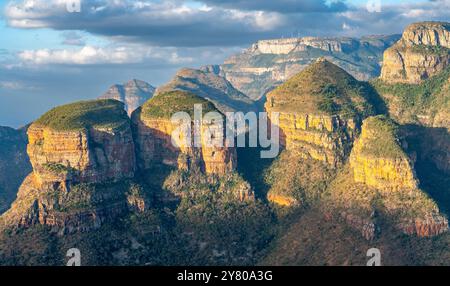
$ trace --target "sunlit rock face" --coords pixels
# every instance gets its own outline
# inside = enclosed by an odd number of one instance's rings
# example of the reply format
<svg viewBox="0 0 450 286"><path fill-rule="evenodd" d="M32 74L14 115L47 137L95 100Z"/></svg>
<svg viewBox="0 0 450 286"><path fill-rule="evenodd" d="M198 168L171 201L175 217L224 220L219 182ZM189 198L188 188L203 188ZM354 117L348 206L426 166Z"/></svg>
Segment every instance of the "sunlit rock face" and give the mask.
<svg viewBox="0 0 450 286"><path fill-rule="evenodd" d="M271 117L274 112L279 113L279 124L281 135L281 145L303 157L321 161L335 167L342 165L349 153L353 141L359 130L361 119L365 116L374 112L370 102L368 91L363 90L363 85L343 70L324 59L320 59L302 72L298 74L268 94L265 108Z"/></svg>
<svg viewBox="0 0 450 286"><path fill-rule="evenodd" d="M381 68L380 64L385 50L398 40L400 36L372 36L360 38L348 38L344 37L326 38L311 37L264 40L258 41L249 48L238 54L231 56L222 65L210 66L205 68L227 79L237 89L251 98L264 100L264 96L276 87L303 70L319 58L323 57L344 69L359 80L366 80L379 76Z"/></svg>
<svg viewBox="0 0 450 286"><path fill-rule="evenodd" d="M37 223L52 226L57 231L62 233L85 230L101 226L104 221L114 219L118 214L127 210L127 201L123 197L125 188L118 187L120 182L133 177L136 168L134 146L130 121L121 102L113 100L98 100L75 103L55 108L45 114L28 128L28 145L27 150L33 169L20 187L17 198L10 209L2 217L2 221L7 224L27 227Z"/></svg>
<svg viewBox="0 0 450 286"><path fill-rule="evenodd" d="M361 231L364 237L371 239L375 237L379 226L377 221L378 215L386 218L404 233L421 237L435 236L448 231L448 222L446 217L440 213L437 203L419 188L418 180L415 173L413 161L409 158L403 147L405 141L400 135L398 125L384 116L370 117L363 122L361 135L355 143L351 153L349 163L338 175L330 186L325 204L338 213L351 226ZM373 228L367 228L368 224L373 224ZM368 233L368 229L374 230Z"/></svg>
<svg viewBox="0 0 450 286"><path fill-rule="evenodd" d="M219 130L213 130L219 128L212 124L195 122L193 117L188 124L190 132L180 132L180 123L171 121L171 116L178 112L192 113L196 104L203 106L203 114L217 110L211 103L191 93L180 91L167 92L169 93L160 94L133 113L132 118L136 143L138 164L141 169L147 169L157 164L163 164L183 169L198 168L208 174L224 174L236 169L236 148L228 147L225 142L223 125ZM209 141L211 134L218 134L216 139ZM197 139L198 145L193 145ZM199 136L195 134L198 129ZM171 136L177 132L177 136ZM216 145L212 143L220 143Z"/></svg>
<svg viewBox="0 0 450 286"><path fill-rule="evenodd" d="M422 81L440 73L450 65L450 23L440 22L424 22L412 24L406 28L401 39L384 53L383 65L381 75L381 79L387 82L394 83L411 83L416 84Z"/></svg>

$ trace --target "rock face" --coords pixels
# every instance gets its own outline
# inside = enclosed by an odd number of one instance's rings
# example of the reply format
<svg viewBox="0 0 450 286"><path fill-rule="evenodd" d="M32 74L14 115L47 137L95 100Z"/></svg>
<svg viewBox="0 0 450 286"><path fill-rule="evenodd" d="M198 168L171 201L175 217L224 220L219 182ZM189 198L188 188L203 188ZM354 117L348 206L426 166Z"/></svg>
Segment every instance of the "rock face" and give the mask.
<svg viewBox="0 0 450 286"><path fill-rule="evenodd" d="M400 137L398 126L391 120L382 115L366 119L363 124L361 135L356 142L350 156L349 167L341 172L329 188L328 204L337 209L341 217L353 227L361 231L366 238L373 238L376 234L378 216L383 216L394 222L395 226L405 233L422 237L438 235L448 231L448 221L439 211L437 204L418 187L418 181L413 167L413 163L403 150L402 145L405 141ZM376 227L370 227L375 231L368 235L367 228L368 223L372 223Z"/></svg>
<svg viewBox="0 0 450 286"><path fill-rule="evenodd" d="M360 137L354 147L349 160L355 182L362 183L374 188L399 191L403 189L414 189L418 187L413 168L413 164L409 158L403 154L403 152L396 142L391 142L397 138L379 138L384 133L390 132L387 130L379 130L385 127L384 122L378 124L381 119L375 118L370 118L365 121ZM386 141L383 145L377 146L381 140Z"/></svg>
<svg viewBox="0 0 450 286"><path fill-rule="evenodd" d="M425 22L413 24L406 28L401 39L384 53L383 65L381 75L382 80L392 83L411 83L416 84L441 72L450 65L450 23L438 22Z"/></svg>
<svg viewBox="0 0 450 286"><path fill-rule="evenodd" d="M354 137L359 131L359 124L362 118L374 112L370 102L370 95L368 90L364 90L364 86L343 70L328 61L321 59L268 94L265 107L270 117L272 112L280 112L281 145L290 150L296 151L301 157L322 161L333 167L341 166L349 153Z"/></svg>
<svg viewBox="0 0 450 286"><path fill-rule="evenodd" d="M253 99L259 99L271 90L301 71L320 57L324 57L342 68L360 80L366 80L379 76L383 52L400 38L397 36L373 36L359 39L345 38L316 38L312 37L281 39L259 41L240 54L232 56L221 65L210 67L230 82L236 88Z"/></svg>
<svg viewBox="0 0 450 286"><path fill-rule="evenodd" d="M18 196L12 207L2 218L6 223L27 226L38 223L54 226L63 231L81 230L101 225L103 219L114 217L116 213L126 208L126 200L116 200L120 192L114 192L115 188L113 185L102 192L96 192L95 186L106 183L111 184L134 176L135 168L135 156L130 121L123 108L123 104L114 100L99 100L95 101L80 102L55 108L44 115L29 127L28 134L29 141L27 151L34 171L26 178L19 190Z"/></svg>
<svg viewBox="0 0 450 286"><path fill-rule="evenodd" d="M256 110L255 102L242 93L234 88L231 83L221 76L215 73L216 71L207 67L202 70L198 70L185 68L180 70L170 82L160 87L156 90L155 95L168 92L169 91L178 90L190 92L208 100L214 103L219 110L224 113L230 111L239 111L246 112L252 110Z"/></svg>
<svg viewBox="0 0 450 286"><path fill-rule="evenodd" d="M110 87L106 93L99 97L99 99L114 99L123 102L125 105L125 109L129 116L136 109L144 103L149 99L153 97L155 91L155 87L143 81L134 79L124 84L116 84Z"/></svg>
<svg viewBox="0 0 450 286"><path fill-rule="evenodd" d="M174 137L177 142L177 147L172 142L172 133L181 127L177 124L171 121L171 116L177 112L187 112L189 115L193 113L195 104L202 105L204 115L208 112L217 110L211 103L191 93L180 91L171 92L160 94L149 101L133 113L132 118L136 142L138 164L141 169L147 169L156 164L163 164L188 170L192 168L200 167L202 171L208 174L223 174L233 171L236 166L236 152L235 148L227 147L222 136L222 147L209 146L207 139L207 134L218 134L212 125L203 122L200 127L193 119L188 121L190 132L181 132L179 137ZM200 147L195 147L193 143L195 136L194 130L199 127L200 137ZM187 140L191 144L184 144Z"/></svg>
<svg viewBox="0 0 450 286"><path fill-rule="evenodd" d="M17 130L7 127L0 127L0 213L8 209L10 205L15 198L18 189L21 183L24 179L31 171L31 165L26 150L28 140L27 138L26 131L28 127L24 127Z"/></svg>

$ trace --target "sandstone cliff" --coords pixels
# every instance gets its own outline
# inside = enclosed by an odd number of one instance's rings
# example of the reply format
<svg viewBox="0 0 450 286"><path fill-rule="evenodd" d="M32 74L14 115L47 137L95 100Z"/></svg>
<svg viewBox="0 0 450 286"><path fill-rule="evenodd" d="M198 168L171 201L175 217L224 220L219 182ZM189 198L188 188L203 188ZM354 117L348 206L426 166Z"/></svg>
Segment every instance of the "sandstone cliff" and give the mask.
<svg viewBox="0 0 450 286"><path fill-rule="evenodd" d="M272 112L279 112L280 144L288 150L291 156L308 161L317 161L322 164L309 163L311 172L318 174L322 182L327 181L327 176L323 176L319 170L322 169L322 174L331 175L327 168L336 169L344 164L350 152L354 138L358 135L361 120L367 116L376 112L375 108L372 104L373 96L370 89L340 68L324 59L320 59L300 73L278 87L267 95L266 109L269 114L269 118L273 116ZM281 187L274 184L268 194L268 199L278 204L290 206L299 203L299 199L295 198L287 192L276 189ZM304 170L299 176L308 176L309 170ZM292 161L292 164L305 164ZM298 181L306 181L299 177ZM294 178L285 178L290 181ZM306 185L303 189L309 189Z"/></svg>
<svg viewBox="0 0 450 286"><path fill-rule="evenodd" d="M259 99L275 87L279 85L304 69L318 58L323 57L344 69L359 80L366 80L379 76L383 52L400 38L397 36L371 36L358 39L348 38L321 38L311 37L267 40L259 41L243 52L229 58L222 65L213 67L216 72L227 79L237 89L253 99Z"/></svg>
<svg viewBox="0 0 450 286"><path fill-rule="evenodd" d="M438 22L425 22L421 23L416 23L409 26L405 30L401 39L384 53L383 65L381 75L382 80L392 83L396 82L407 83L412 83L416 84L441 72L450 65L450 23Z"/></svg>
<svg viewBox="0 0 450 286"><path fill-rule="evenodd" d="M234 88L225 78L217 74L206 67L201 70L189 69L185 68L178 71L174 78L169 82L156 90L155 95L168 92L168 91L179 90L190 92L196 95L211 101L223 113L230 111L240 111L244 112L256 110L255 102L242 93Z"/></svg>
<svg viewBox="0 0 450 286"><path fill-rule="evenodd" d="M155 88L149 84L143 81L134 79L124 84L116 84L110 87L99 99L114 99L123 102L125 105L125 109L129 116L136 109L144 103L154 95Z"/></svg>
<svg viewBox="0 0 450 286"><path fill-rule="evenodd" d="M30 126L28 130L29 141L27 150L34 171L25 179L19 190L18 196L11 209L2 216L2 220L8 225L19 225L28 226L38 223L55 226L57 230L62 232L86 229L99 226L107 218L114 218L116 214L127 207L125 199L121 200L118 198L125 193L118 191L115 186L105 188L100 185L107 183L112 184L134 176L135 167L134 146L131 129L130 121L123 108L123 104L114 100L99 100L93 101L79 102L55 108L45 114ZM98 189L106 189L101 193Z"/></svg>
<svg viewBox="0 0 450 286"><path fill-rule="evenodd" d="M448 221L439 211L437 204L423 190L419 189L418 183L412 162L401 146L406 143L399 135L398 126L392 121L384 116L366 118L363 124L361 135L356 142L352 151L348 165L340 172L324 196L325 205L328 205L330 212L338 213L347 223L361 232L366 239L373 239L382 226L378 225L379 216L392 223L399 229L405 233L421 237L434 236L448 231Z"/></svg>
<svg viewBox="0 0 450 286"><path fill-rule="evenodd" d="M225 139L221 137L223 147L218 147L210 146L207 141L207 134L214 136L218 130L214 131L212 126L203 121L199 129L201 136L201 147L196 147L193 145L195 137L194 130L197 128L193 117L191 117L190 128L190 134L181 132L177 146L172 145L172 135L175 130L180 128L179 124L174 124L171 120L172 115L178 112L185 112L192 115L194 111L194 105L198 104L202 105L203 115L211 111L217 111L213 104L191 93L180 91L173 91L167 93L159 94L145 104L133 113L132 118L135 132L138 164L141 169L145 170L156 164L162 164L189 170L192 168L198 167L207 174L223 174L233 171L236 166L236 150L225 145ZM219 136L223 131L222 129Z"/></svg>
<svg viewBox="0 0 450 286"><path fill-rule="evenodd" d="M366 89L364 85L340 68L325 60L319 60L267 95L265 107L270 117L272 112L280 112L281 144L289 150L293 150L303 157L322 161L334 167L342 164L349 152L354 137L359 131L359 123L366 116L374 113L376 108L372 107L370 90Z"/></svg>

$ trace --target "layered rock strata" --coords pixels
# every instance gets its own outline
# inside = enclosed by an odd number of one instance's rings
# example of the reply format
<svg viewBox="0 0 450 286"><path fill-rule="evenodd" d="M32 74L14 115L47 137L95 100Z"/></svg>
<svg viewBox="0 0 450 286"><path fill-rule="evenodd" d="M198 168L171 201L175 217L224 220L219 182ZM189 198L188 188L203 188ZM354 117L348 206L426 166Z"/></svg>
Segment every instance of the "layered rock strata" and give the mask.
<svg viewBox="0 0 450 286"><path fill-rule="evenodd" d="M413 24L407 27L403 34L402 38L392 47L385 51L381 75L382 80L392 83L411 83L416 84L441 72L450 65L450 23L440 22L424 22Z"/></svg>

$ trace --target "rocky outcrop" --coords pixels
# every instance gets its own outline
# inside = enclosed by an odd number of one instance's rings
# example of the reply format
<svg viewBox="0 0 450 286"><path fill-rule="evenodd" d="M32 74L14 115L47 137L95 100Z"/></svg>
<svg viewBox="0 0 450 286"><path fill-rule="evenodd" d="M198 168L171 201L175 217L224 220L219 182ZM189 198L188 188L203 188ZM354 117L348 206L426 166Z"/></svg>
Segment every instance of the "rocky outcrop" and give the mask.
<svg viewBox="0 0 450 286"><path fill-rule="evenodd" d="M396 227L407 234L414 234L420 237L435 236L448 231L448 221L440 212L436 203L419 187L412 161L401 147L405 141L401 136L397 125L391 120L383 116L367 118L363 123L361 135L355 143L351 153L348 168L341 172L329 188L326 203L334 208L350 225L363 233L368 238L366 226L368 222L372 222L377 230L377 216L383 216L393 222Z"/></svg>
<svg viewBox="0 0 450 286"><path fill-rule="evenodd" d="M149 168L157 164L162 164L183 169L199 168L207 174L223 174L233 171L236 167L236 152L235 148L227 147L223 135L224 130L214 130L215 127L205 122L197 123L192 119L188 125L190 130L185 132L181 132L179 137L173 137L177 144L173 144L172 140L172 136L177 129L180 129L180 124L172 122L170 117L177 112L185 112L192 113L194 109L194 104L198 104L203 105L203 114L209 111L217 111L213 105L207 101L191 93L179 91L160 94L148 102L141 108L135 111L132 116L137 150L137 156L139 167L144 170ZM223 147L219 146L212 146L208 140L211 139L207 134L220 136ZM195 147L194 140L196 135L195 130L198 128L200 135L200 145ZM162 104L167 109L164 116L159 116L162 114L157 112ZM171 106L170 101L174 101L178 105Z"/></svg>
<svg viewBox="0 0 450 286"><path fill-rule="evenodd" d="M130 126L117 130L91 128L79 131L64 131L52 130L51 128L32 124L28 131L29 142L27 150L35 173L38 181L44 182L55 181L69 181L75 183L98 183L106 181L117 181L134 176L135 167L134 150L134 145Z"/></svg>
<svg viewBox="0 0 450 286"><path fill-rule="evenodd" d="M230 82L215 72L218 72L211 67L205 67L200 70L186 68L179 70L173 79L169 82L156 90L155 95L175 90L179 90L189 92L206 99L212 102L223 113L231 111L243 111L241 112L254 111L257 109L253 101L241 92L234 88Z"/></svg>
<svg viewBox="0 0 450 286"><path fill-rule="evenodd" d="M279 126L281 130L281 145L290 150L296 151L301 157L322 161L334 167L342 165L349 153L354 137L359 131L359 123L364 114L373 112L368 101L368 97L360 83L344 71L326 60L321 59L267 95L265 107L270 117L272 112L279 112ZM358 85L362 87L356 92L358 99L350 97L353 88Z"/></svg>
<svg viewBox="0 0 450 286"><path fill-rule="evenodd" d="M381 75L381 79L387 82L394 83L409 83L416 84L435 75L440 73L450 65L450 23L438 22L425 22L421 23L416 23L409 26L405 30L401 39L384 53L383 65Z"/></svg>
<svg viewBox="0 0 450 286"><path fill-rule="evenodd" d="M125 105L125 109L129 116L136 109L144 103L149 99L152 98L155 92L155 87L143 81L134 79L126 83L122 84L116 84L110 87L99 99L114 99L123 102Z"/></svg>
<svg viewBox="0 0 450 286"><path fill-rule="evenodd" d="M123 108L123 104L114 100L99 100L95 101L81 102L55 108L44 115L30 126L28 130L29 143L27 149L33 169L32 173L25 179L20 188L16 199L11 208L1 218L6 225L21 226L27 227L37 223L51 226L60 233L70 232L98 227L106 220L111 220L128 208L124 193L124 187L119 187L122 181L133 177L135 170L135 156L130 121Z"/></svg>
<svg viewBox="0 0 450 286"><path fill-rule="evenodd" d="M414 189L418 187L413 168L413 163L408 157L404 155L400 146L393 140L398 140L390 134L385 134L385 136L390 135L391 138L379 138L383 133L396 132L395 130L387 130L390 127L384 123L378 124L379 119L373 118L369 118L364 123L362 131L360 136L352 151L349 162L353 173L353 177L355 182L364 184L377 189L388 189L398 191L405 189ZM385 145L376 146L381 140L386 141ZM379 130L384 127L385 130Z"/></svg>
<svg viewBox="0 0 450 286"><path fill-rule="evenodd" d="M53 231L61 235L77 232L82 232L91 230L102 226L104 223L113 221L119 216L125 214L129 207L123 193L124 186L119 184L106 186L98 185L72 185L69 193L63 185L55 183L42 183L35 173L31 173L24 181L19 190L17 198L8 211L0 218L3 225L10 227L31 227L37 224L49 226Z"/></svg>
<svg viewBox="0 0 450 286"><path fill-rule="evenodd" d="M287 150L291 150L299 156L306 159L312 159L324 162L331 166L336 167L343 163L347 155L354 136L354 132L357 132L357 126L353 120L347 120L337 115L331 116L308 114L281 113L279 126L282 131L281 142L281 146L284 146ZM269 107L268 111L271 111Z"/></svg>
<svg viewBox="0 0 450 286"><path fill-rule="evenodd" d="M293 38L283 39L265 40L259 41L251 47L251 52L258 52L262 54L275 54L273 55L287 54L295 52L302 52L306 51L309 47L318 49L330 52L342 52L346 50L353 50L357 48L360 43L357 40L349 38L329 38L307 37L302 38Z"/></svg>
<svg viewBox="0 0 450 286"><path fill-rule="evenodd" d="M259 41L240 54L234 55L228 59L221 66L214 66L214 70L229 81L237 89L253 99L260 99L274 88L301 71L320 57L324 57L335 64L341 67L360 80L366 80L379 76L381 68L380 64L384 51L400 38L398 36L372 36L358 39L348 38L320 38L310 37L267 40Z"/></svg>

